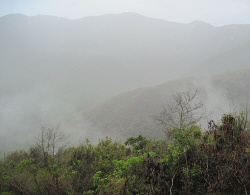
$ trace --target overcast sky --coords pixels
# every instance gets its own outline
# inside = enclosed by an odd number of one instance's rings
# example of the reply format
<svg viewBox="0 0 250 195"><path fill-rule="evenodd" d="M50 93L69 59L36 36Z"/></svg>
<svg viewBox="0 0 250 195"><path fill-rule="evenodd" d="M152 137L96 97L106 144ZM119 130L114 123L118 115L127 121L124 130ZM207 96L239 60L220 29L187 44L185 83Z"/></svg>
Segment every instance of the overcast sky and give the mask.
<svg viewBox="0 0 250 195"><path fill-rule="evenodd" d="M93 16L107 14L118 14L124 12L134 12L149 17L165 19L169 21L188 23L195 20L200 20L215 25L222 25L239 23L242 24L250 24L250 0L0 0L0 16L2 16L13 13L20 13L31 16L40 14L57 16L74 19L89 16Z"/></svg>

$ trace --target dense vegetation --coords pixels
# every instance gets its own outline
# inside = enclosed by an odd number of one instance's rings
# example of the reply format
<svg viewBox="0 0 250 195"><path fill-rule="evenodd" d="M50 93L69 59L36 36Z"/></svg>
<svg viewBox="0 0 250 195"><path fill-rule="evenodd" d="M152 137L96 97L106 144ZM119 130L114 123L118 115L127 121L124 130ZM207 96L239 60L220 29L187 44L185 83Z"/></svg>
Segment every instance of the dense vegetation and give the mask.
<svg viewBox="0 0 250 195"><path fill-rule="evenodd" d="M209 127L207 131L201 133L201 128L193 124L189 126L182 125L180 128L171 128L171 142L169 143L165 140L149 140L142 136L128 138L124 144L117 142L113 142L111 138L101 139L97 145L92 145L89 140L77 147L69 147L63 150L62 147L56 154L52 152L57 142L46 142L47 137L42 137L45 143L50 143L49 146L41 144L30 148L30 151L17 151L9 154L1 161L0 168L0 193L5 195L10 194L246 194L250 192L250 155L249 151L250 147L249 142L250 139L249 122L245 113L241 113L236 115L223 115L220 123L216 125L213 121L209 121ZM58 136L62 135L55 129L51 132ZM49 132L44 129L43 134Z"/></svg>

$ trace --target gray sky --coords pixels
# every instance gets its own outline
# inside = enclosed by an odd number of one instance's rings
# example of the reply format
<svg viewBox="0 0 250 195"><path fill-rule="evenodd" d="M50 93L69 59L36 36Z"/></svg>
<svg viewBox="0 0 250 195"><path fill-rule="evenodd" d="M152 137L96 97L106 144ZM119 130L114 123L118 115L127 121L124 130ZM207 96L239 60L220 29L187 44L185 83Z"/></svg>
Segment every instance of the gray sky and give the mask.
<svg viewBox="0 0 250 195"><path fill-rule="evenodd" d="M214 25L237 24L250 24L250 0L0 0L0 16L2 16L13 13L21 13L27 15L36 15L40 14L57 16L74 19L89 16L108 14L112 13L116 14L124 12L133 12L141 14L148 17L159 18L175 22L188 23L195 20L199 20L207 22Z"/></svg>

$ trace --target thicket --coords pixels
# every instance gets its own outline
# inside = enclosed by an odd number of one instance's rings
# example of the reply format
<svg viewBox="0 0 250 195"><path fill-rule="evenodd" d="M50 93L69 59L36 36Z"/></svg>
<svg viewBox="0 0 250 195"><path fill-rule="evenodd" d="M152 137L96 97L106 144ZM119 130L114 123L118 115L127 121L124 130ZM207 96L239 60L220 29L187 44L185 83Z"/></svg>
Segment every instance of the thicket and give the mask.
<svg viewBox="0 0 250 195"><path fill-rule="evenodd" d="M216 124L212 121L209 122L209 127L207 131L201 133L201 128L193 124L188 126L182 125L180 127L171 129L172 142L169 144L164 140L149 140L142 136L128 138L124 144L120 142L113 142L111 138L101 139L97 145L92 145L89 140L77 147L69 147L56 153L51 153L46 144L47 151L41 149L42 142L38 145L31 147L29 151L20 151L12 152L3 159L0 164L0 195L19 194L77 194L146 194L150 195L157 194L246 194L250 193L250 139L249 122L246 114L241 113L236 115L228 114L223 116L220 123Z"/></svg>

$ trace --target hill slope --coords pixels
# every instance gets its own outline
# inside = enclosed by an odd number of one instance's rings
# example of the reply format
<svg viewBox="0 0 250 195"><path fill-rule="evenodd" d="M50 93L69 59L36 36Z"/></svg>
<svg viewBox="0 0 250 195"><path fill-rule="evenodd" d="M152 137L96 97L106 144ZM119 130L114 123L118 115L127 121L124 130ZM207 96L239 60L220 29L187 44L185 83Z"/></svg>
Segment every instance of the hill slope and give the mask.
<svg viewBox="0 0 250 195"><path fill-rule="evenodd" d="M102 130L105 134L115 136L124 139L129 136L136 136L139 134L152 138L162 138L164 134L161 127L156 125L151 117L151 116L158 115L162 110L162 106L171 105L173 102L173 95L178 92L187 91L193 92L197 87L201 89L201 95L200 97L204 105L203 109L209 111L214 111L210 118L215 119L219 119L223 113L231 111L238 106L247 106L250 89L249 85L250 79L250 68L249 68L236 71L228 72L208 78L204 77L198 78L192 78L170 81L155 87L143 88L121 94L96 107L86 114L89 121L91 121L94 126ZM206 124L202 125L206 128Z"/></svg>

